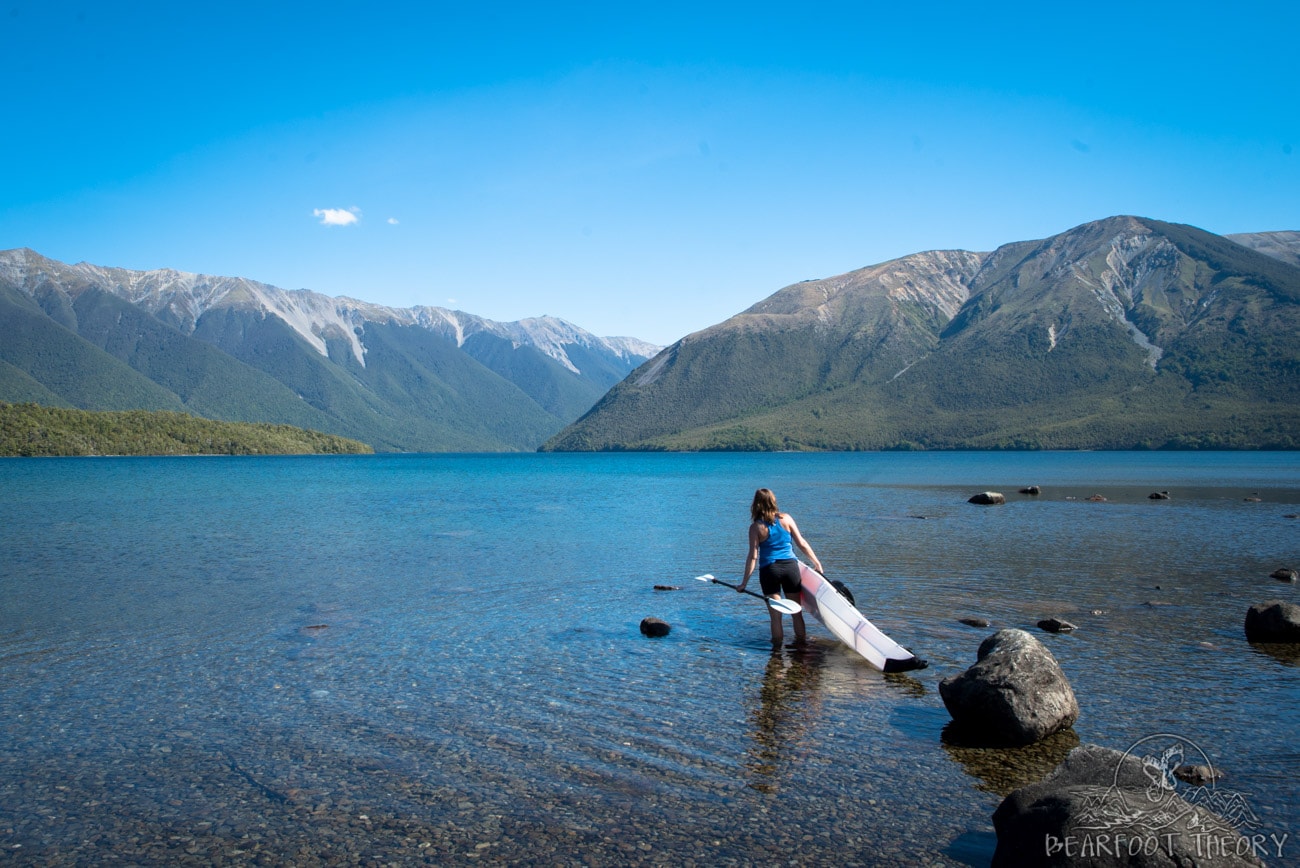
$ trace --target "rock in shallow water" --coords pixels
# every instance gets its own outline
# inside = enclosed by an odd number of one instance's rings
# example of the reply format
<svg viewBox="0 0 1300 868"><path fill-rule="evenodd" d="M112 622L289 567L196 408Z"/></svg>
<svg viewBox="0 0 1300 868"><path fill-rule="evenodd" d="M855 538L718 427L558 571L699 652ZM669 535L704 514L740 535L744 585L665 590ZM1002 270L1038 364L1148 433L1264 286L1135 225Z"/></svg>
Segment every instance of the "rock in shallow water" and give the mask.
<svg viewBox="0 0 1300 868"><path fill-rule="evenodd" d="M1248 641L1263 643L1300 643L1300 605L1280 600L1272 600L1252 606L1248 611L1245 620L1245 631Z"/></svg>
<svg viewBox="0 0 1300 868"><path fill-rule="evenodd" d="M671 626L666 622L660 619L651 617L644 618L640 625L640 631L645 635L651 637L660 637L667 636L671 630Z"/></svg>
<svg viewBox="0 0 1300 868"><path fill-rule="evenodd" d="M1221 780L1224 776L1222 772L1207 765L1199 765L1185 764L1173 769L1173 775L1182 781L1197 786L1201 786Z"/></svg>
<svg viewBox="0 0 1300 868"><path fill-rule="evenodd" d="M1079 706L1070 685L1052 654L1035 638L1024 630L1004 629L987 638L979 647L977 662L963 673L942 680L939 685L940 696L954 721L954 730L964 741L989 745L1027 745L1073 725L1079 714Z"/></svg>

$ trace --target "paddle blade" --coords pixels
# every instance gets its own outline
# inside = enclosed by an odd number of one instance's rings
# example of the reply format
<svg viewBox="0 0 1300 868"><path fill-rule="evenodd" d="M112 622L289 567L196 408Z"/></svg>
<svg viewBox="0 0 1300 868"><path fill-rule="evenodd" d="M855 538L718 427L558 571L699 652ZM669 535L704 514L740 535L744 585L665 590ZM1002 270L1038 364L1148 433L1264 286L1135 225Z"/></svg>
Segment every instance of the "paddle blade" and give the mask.
<svg viewBox="0 0 1300 868"><path fill-rule="evenodd" d="M711 574L705 574L696 577L695 576L696 580L707 582L713 582L715 577Z"/></svg>
<svg viewBox="0 0 1300 868"><path fill-rule="evenodd" d="M770 598L766 598L767 603L771 608L784 614L794 615L802 612L802 606L798 603L788 599L783 598L779 599Z"/></svg>

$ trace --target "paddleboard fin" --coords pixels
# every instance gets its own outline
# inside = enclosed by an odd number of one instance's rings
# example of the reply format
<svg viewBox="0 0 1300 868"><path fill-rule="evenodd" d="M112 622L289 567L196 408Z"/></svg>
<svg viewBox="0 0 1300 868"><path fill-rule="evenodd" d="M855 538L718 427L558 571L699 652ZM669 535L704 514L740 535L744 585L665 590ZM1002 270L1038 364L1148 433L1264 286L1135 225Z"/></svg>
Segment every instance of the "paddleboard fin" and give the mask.
<svg viewBox="0 0 1300 868"><path fill-rule="evenodd" d="M895 673L918 670L928 667L928 661L914 656L913 657L901 660L895 659L886 659L883 671L886 673Z"/></svg>

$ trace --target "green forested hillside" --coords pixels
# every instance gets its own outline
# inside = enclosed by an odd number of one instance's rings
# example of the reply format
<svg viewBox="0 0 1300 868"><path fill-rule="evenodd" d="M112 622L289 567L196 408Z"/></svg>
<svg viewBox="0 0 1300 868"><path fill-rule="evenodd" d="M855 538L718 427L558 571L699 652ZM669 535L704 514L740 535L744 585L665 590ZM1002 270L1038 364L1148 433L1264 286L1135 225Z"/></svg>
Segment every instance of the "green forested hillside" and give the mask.
<svg viewBox="0 0 1300 868"><path fill-rule="evenodd" d="M175 412L121 411L99 412L0 402L0 456L184 455L359 454L374 452L369 446L359 442L284 425L218 422Z"/></svg>
<svg viewBox="0 0 1300 868"><path fill-rule="evenodd" d="M268 374L241 363L211 345L189 338L134 305L101 290L89 289L77 296L71 307L78 335L131 367L135 371L179 397L182 411L212 419L252 422L270 420L295 427L325 430L340 428L336 419L301 399L291 389Z"/></svg>
<svg viewBox="0 0 1300 868"><path fill-rule="evenodd" d="M59 403L95 410L127 406L150 410L182 410L183 406L178 397L134 370L130 366L68 330L43 312L32 300L9 288L0 285L0 360L8 364L0 373L0 386L5 386L3 394L37 398L33 383L37 384L49 394L58 396Z"/></svg>
<svg viewBox="0 0 1300 868"><path fill-rule="evenodd" d="M522 346L517 347L508 339L484 333L467 337L461 349L475 360L525 391L545 410L557 419L573 420L590 408L626 371L609 372L607 363L593 355L584 355L581 347L568 347L570 356L585 374L582 378L573 377L570 372L535 348Z"/></svg>

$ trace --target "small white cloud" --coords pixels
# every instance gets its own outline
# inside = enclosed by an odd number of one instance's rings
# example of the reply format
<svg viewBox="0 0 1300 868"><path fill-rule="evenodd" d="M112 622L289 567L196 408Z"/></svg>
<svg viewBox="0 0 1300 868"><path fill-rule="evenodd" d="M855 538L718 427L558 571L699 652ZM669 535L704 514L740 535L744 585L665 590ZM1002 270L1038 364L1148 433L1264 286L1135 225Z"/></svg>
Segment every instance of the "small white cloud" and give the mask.
<svg viewBox="0 0 1300 868"><path fill-rule="evenodd" d="M456 298L449 298L445 300L447 304L454 305L458 303Z"/></svg>
<svg viewBox="0 0 1300 868"><path fill-rule="evenodd" d="M399 221L397 218L391 217L386 220L389 225L398 225Z"/></svg>
<svg viewBox="0 0 1300 868"><path fill-rule="evenodd" d="M347 209L314 209L313 215L320 218L321 225L334 226L344 226L354 224L359 220L360 210L354 207Z"/></svg>

